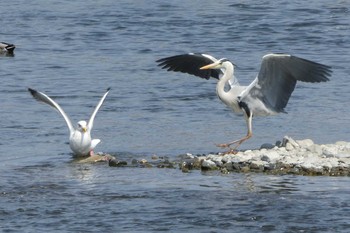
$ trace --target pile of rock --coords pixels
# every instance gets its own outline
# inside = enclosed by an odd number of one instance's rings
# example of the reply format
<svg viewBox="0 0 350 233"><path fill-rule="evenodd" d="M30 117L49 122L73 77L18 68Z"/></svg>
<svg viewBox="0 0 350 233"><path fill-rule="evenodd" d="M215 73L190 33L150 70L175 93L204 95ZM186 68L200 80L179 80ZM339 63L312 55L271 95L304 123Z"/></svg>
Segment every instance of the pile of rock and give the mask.
<svg viewBox="0 0 350 233"><path fill-rule="evenodd" d="M311 139L299 140L294 140L286 135L281 142L277 142L276 145L265 144L258 150L252 150L240 151L235 154L219 155L221 154L210 154L206 156L192 158L189 154L182 166L186 172L187 163L192 160L194 164L200 164L200 169L205 170L214 170L218 169L225 173L234 171L237 172L263 172L273 174L286 174L317 175L344 176L350 175L350 142L338 142L334 144L319 145L314 143Z"/></svg>

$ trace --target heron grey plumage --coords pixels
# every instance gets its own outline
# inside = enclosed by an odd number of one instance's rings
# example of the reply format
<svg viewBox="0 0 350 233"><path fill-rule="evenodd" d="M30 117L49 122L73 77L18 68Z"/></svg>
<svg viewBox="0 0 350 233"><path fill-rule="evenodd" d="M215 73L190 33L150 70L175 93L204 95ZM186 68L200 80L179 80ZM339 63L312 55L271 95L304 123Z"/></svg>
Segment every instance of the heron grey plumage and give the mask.
<svg viewBox="0 0 350 233"><path fill-rule="evenodd" d="M243 113L246 120L248 130L247 135L238 140L223 144L218 144L219 147L229 147L234 144L237 145L230 150L233 151L242 143L252 136L252 120L253 116L263 116L274 115L283 112L296 85L297 81L315 83L328 81L332 71L330 66L323 65L309 60L287 54L268 54L263 56L260 70L257 76L249 86L241 86L234 74L235 65L226 58L218 59L208 54L194 53L188 53L164 58L157 60L159 66L170 71L181 72L191 74L206 79L212 78L219 79L216 88L217 94L221 101L229 107L236 113ZM228 91L226 87L228 83L230 87Z"/></svg>
<svg viewBox="0 0 350 233"><path fill-rule="evenodd" d="M93 154L93 150L97 145L100 141L100 139L91 139L91 131L93 127L95 117L98 111L102 105L104 101L110 90L110 88L108 88L105 94L104 94L95 108L88 122L83 120L78 122L75 129L71 121L67 115L64 111L55 101L45 94L30 88L27 89L33 97L37 100L41 102L45 103L56 109L63 117L69 129L70 136L69 137L69 144L72 151L78 156L85 156Z"/></svg>

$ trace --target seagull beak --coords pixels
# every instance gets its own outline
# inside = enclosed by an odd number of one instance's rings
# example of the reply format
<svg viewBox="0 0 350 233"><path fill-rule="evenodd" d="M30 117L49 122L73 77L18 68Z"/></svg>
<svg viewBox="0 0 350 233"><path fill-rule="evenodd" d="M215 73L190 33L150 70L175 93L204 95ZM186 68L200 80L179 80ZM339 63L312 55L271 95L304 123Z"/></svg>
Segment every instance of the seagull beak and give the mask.
<svg viewBox="0 0 350 233"><path fill-rule="evenodd" d="M84 133L87 132L87 127L82 127L82 129Z"/></svg>
<svg viewBox="0 0 350 233"><path fill-rule="evenodd" d="M213 63L202 67L200 67L200 70L215 69L217 65L217 63Z"/></svg>

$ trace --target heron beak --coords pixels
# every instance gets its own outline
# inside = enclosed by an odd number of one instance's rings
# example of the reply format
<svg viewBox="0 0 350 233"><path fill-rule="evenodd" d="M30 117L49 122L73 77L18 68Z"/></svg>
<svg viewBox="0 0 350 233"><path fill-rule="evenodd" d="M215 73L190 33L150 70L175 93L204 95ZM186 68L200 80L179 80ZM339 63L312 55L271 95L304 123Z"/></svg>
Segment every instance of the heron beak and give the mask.
<svg viewBox="0 0 350 233"><path fill-rule="evenodd" d="M212 69L216 69L214 68L218 65L215 63L213 63L202 67L200 67L200 70Z"/></svg>

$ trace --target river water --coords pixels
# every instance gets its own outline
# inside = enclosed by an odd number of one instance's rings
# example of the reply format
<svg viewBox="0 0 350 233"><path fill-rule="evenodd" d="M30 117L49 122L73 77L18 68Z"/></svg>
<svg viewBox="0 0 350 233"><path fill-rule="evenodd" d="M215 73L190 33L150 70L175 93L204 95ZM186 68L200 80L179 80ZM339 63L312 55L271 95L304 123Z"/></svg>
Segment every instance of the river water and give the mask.
<svg viewBox="0 0 350 233"><path fill-rule="evenodd" d="M215 80L204 80L184 74L167 72L157 67L156 60L163 57L190 52L206 52L218 58L227 57L237 65L236 75L242 84L249 84L258 72L262 55L272 52L285 52L332 66L334 71L330 82L318 84L298 84L286 108L287 114L255 119L253 123L254 137L243 145L241 149L254 149L267 142L272 143L286 135L299 139L311 138L317 143L331 143L342 140L349 141L350 99L349 85L350 67L350 4L349 0L333 1L320 0L302 1L194 1L176 0L169 2L159 0L147 1L106 0L68 1L34 1L15 0L0 3L1 26L0 41L16 44L15 57L0 57L0 127L1 131L0 150L0 229L4 232L149 232L161 231L180 232L350 232L349 177L321 177L277 176L257 174L228 174L192 172L187 174L175 169L110 168L106 164L84 165L74 162L68 144L68 131L63 119L55 110L33 100L27 91L29 87L45 92L59 103L74 122L88 118L106 89L111 86L111 91L95 120L93 137L102 139L95 151L107 152L129 161L134 158L150 158L153 154L173 158L182 153L200 154L221 151L214 145L236 139L246 133L245 122L224 106L215 95Z"/></svg>

